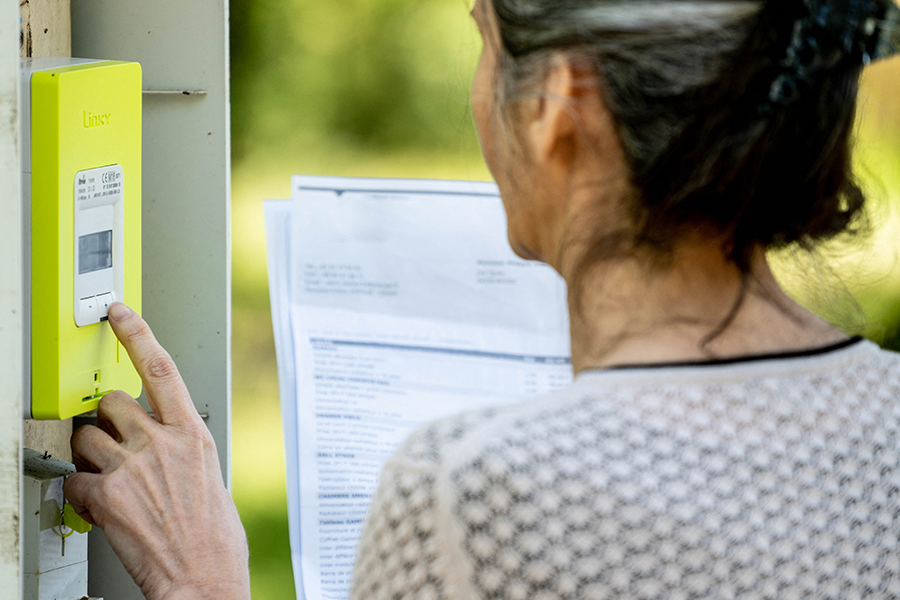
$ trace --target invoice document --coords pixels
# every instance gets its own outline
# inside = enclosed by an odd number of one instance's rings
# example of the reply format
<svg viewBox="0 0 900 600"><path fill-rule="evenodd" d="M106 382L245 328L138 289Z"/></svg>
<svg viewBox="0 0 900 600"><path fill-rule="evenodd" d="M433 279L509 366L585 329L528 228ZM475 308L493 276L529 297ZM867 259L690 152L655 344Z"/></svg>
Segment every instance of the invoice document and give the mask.
<svg viewBox="0 0 900 600"><path fill-rule="evenodd" d="M357 546L382 465L417 426L456 413L520 401L569 384L572 380L565 284L549 266L516 258L508 246L504 210L494 184L465 182L294 177L291 201L268 201L266 211L269 274L285 437L291 545L298 599L341 600L348 598Z"/></svg>

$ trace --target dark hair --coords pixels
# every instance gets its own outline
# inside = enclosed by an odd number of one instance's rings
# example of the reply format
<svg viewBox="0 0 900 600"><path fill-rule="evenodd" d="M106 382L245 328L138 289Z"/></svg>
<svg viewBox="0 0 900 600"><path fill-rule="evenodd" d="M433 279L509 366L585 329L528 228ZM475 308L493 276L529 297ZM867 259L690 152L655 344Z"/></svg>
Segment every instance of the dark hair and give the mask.
<svg viewBox="0 0 900 600"><path fill-rule="evenodd" d="M631 208L637 228L632 234L632 244L668 250L682 233L704 227L723 235L732 260L746 273L753 250L799 243L807 247L847 230L863 208L864 197L852 177L850 144L862 61L847 61L815 76L795 101L785 106L769 101L769 93L791 41L795 20L804 8L801 0L757 1L735 0L491 0L501 39L501 68L505 101L513 101L533 88L550 53L562 50L574 61L586 61L597 72L607 102L613 112L637 197Z"/></svg>

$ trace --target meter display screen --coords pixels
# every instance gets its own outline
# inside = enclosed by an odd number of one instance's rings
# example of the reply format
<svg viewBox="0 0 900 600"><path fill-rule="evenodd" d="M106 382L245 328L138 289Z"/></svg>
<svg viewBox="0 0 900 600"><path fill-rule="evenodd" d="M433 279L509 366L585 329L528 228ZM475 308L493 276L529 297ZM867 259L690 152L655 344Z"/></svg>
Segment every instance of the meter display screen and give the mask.
<svg viewBox="0 0 900 600"><path fill-rule="evenodd" d="M107 230L79 237L79 274L89 273L105 269L112 267L112 230Z"/></svg>

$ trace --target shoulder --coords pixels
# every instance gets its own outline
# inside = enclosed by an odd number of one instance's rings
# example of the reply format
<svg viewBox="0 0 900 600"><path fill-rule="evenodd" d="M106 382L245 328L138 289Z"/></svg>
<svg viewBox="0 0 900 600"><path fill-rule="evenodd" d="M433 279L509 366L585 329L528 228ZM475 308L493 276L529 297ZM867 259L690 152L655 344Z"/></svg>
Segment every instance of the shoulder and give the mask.
<svg viewBox="0 0 900 600"><path fill-rule="evenodd" d="M808 386L814 388L819 397L828 398L837 403L850 402L851 406L878 408L893 413L893 407L900 402L900 353L879 348L875 343L864 341L857 344L844 363L829 371L811 374L804 382Z"/></svg>
<svg viewBox="0 0 900 600"><path fill-rule="evenodd" d="M869 373L880 381L900 387L900 353L880 348L872 342L866 341L860 343L862 357L855 366L856 370Z"/></svg>

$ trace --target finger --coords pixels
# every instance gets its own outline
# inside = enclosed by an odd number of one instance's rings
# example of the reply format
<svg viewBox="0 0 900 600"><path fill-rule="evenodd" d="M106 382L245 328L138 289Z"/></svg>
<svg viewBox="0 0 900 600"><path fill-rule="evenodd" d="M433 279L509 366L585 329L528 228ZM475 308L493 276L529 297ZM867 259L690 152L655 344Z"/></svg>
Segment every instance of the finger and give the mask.
<svg viewBox="0 0 900 600"><path fill-rule="evenodd" d="M157 425L153 418L140 406L136 400L124 392L120 391L114 391L104 396L99 403L98 412L97 427L106 432L120 443L143 438L150 427Z"/></svg>
<svg viewBox="0 0 900 600"><path fill-rule="evenodd" d="M162 423L173 423L197 418L197 413L177 368L168 353L160 346L146 322L132 310L122 303L113 303L108 310L108 319L116 335L128 353L143 382L146 396L157 419Z"/></svg>
<svg viewBox="0 0 900 600"><path fill-rule="evenodd" d="M95 423L96 427L107 434L118 443L122 443L124 439L122 435L115 426L112 421L107 418L106 416L101 414L98 407L97 417Z"/></svg>
<svg viewBox="0 0 900 600"><path fill-rule="evenodd" d="M98 489L101 475L89 473L78 473L66 477L64 484L64 495L66 499L73 507L76 513L86 521L92 525L98 525L91 514L88 507L93 505L93 500Z"/></svg>
<svg viewBox="0 0 900 600"><path fill-rule="evenodd" d="M113 439L106 433L93 425L84 425L74 432L71 439L71 445L74 461L83 465L84 463L95 468L86 470L102 472L114 469L120 464L124 456L125 450Z"/></svg>

